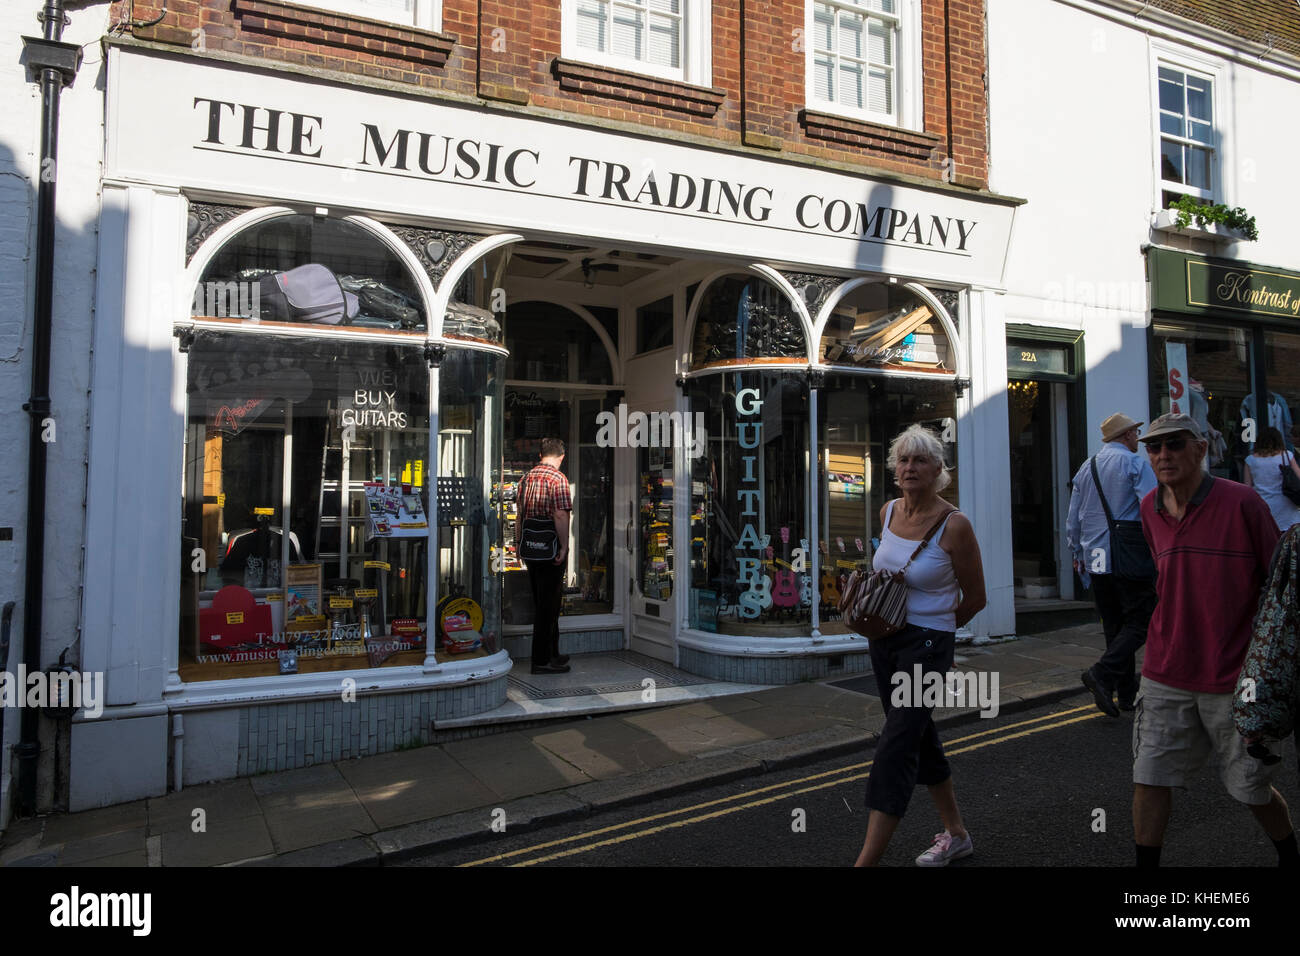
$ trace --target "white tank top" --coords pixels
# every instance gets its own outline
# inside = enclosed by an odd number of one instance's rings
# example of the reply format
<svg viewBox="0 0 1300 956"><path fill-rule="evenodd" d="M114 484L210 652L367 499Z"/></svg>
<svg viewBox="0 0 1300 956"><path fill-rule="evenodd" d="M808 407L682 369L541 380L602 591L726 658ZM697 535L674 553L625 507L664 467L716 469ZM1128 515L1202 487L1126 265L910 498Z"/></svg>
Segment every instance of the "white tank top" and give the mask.
<svg viewBox="0 0 1300 956"><path fill-rule="evenodd" d="M955 611L960 601L960 591L950 557L940 544L946 525L954 511L950 512L926 546L906 570L905 577L908 588L906 619L909 624L947 632L956 631ZM888 502L880 544L873 559L873 569L897 571L902 568L920 543L920 539L905 539L890 531L889 526L895 501Z"/></svg>

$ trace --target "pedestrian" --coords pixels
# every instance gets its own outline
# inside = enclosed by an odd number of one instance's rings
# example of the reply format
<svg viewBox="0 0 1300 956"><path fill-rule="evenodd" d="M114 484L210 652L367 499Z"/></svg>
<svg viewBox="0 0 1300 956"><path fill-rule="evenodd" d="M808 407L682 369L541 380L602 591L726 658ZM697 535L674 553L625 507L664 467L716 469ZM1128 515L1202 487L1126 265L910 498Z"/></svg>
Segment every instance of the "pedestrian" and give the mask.
<svg viewBox="0 0 1300 956"><path fill-rule="evenodd" d="M1277 767L1251 757L1233 722L1233 693L1251 637L1252 621L1280 534L1261 498L1242 484L1210 475L1201 469L1208 445L1195 421L1185 414L1167 414L1153 421L1143 441L1159 487L1142 500L1142 526L1157 566L1157 605L1150 622L1133 733L1133 819L1137 865L1158 866L1172 804L1172 788L1186 788L1188 777L1214 752L1225 788L1238 801L1247 805L1277 848L1280 864L1300 864L1295 837L1285 799L1271 784Z"/></svg>
<svg viewBox="0 0 1300 956"><path fill-rule="evenodd" d="M1106 648L1099 660L1081 675L1083 684L1090 690L1099 709L1115 718L1121 710L1132 712L1139 684L1134 657L1146 640L1148 623L1156 602L1152 567L1148 563L1141 573L1116 568L1113 551L1125 543L1112 541L1111 525L1127 521L1137 535L1141 500L1157 486L1155 476L1145 456L1137 453L1141 424L1118 411L1101 422L1103 445L1098 454L1084 463L1073 478L1067 523L1067 539L1074 558L1073 564L1085 585L1089 585L1102 622ZM1118 709L1113 698L1118 693Z"/></svg>
<svg viewBox="0 0 1300 956"><path fill-rule="evenodd" d="M515 531L517 553L526 565L533 599L534 615L531 666L531 674L559 674L569 672L568 656L560 654L558 625L567 555L572 502L568 478L559 470L566 453L564 442L557 438L543 438L540 447L540 463L528 472L521 481Z"/></svg>
<svg viewBox="0 0 1300 956"><path fill-rule="evenodd" d="M1260 430L1253 453L1246 458L1244 472L1244 483L1255 488L1270 510L1279 530L1283 532L1300 522L1300 507L1282 493L1283 469L1290 469L1300 479L1300 464L1296 460L1294 454L1285 448L1281 432L1274 427L1266 427Z"/></svg>
<svg viewBox="0 0 1300 956"><path fill-rule="evenodd" d="M956 802L951 773L932 716L932 707L922 706L920 690L901 696L910 703L895 707L892 701L900 676L910 685L920 671L923 681L943 680L954 660L955 630L970 621L987 602L979 547L969 520L938 494L952 481L944 465L942 443L934 433L914 424L892 441L886 462L902 495L880 509L881 541L873 562L874 570L906 568L907 598L905 628L886 638L872 639L869 648L885 719L876 747L865 800L870 812L865 840L856 866L878 865L918 783L926 784L944 827L931 848L915 859L918 866L942 866L974 852Z"/></svg>

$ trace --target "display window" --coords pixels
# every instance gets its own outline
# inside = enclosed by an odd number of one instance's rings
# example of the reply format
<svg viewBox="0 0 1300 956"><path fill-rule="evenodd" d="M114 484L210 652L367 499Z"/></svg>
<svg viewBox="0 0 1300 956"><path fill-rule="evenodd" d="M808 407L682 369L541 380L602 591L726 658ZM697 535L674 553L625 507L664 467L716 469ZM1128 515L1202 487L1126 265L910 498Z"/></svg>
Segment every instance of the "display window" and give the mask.
<svg viewBox="0 0 1300 956"><path fill-rule="evenodd" d="M438 532L438 597L434 623L439 659L456 659L499 651L502 621L503 509L500 430L497 426L504 398L503 357L494 353L465 349L450 349L439 367L438 474L436 485Z"/></svg>
<svg viewBox="0 0 1300 956"><path fill-rule="evenodd" d="M806 637L810 632L813 595L806 493L809 446L809 400L806 374L747 371L704 376L689 381L688 392L691 413L702 414L707 438L705 453L692 461L691 480L689 626L724 633Z"/></svg>
<svg viewBox="0 0 1300 956"><path fill-rule="evenodd" d="M352 343L343 351L332 341L200 331L189 345L183 488L183 530L189 593L183 600L178 669L184 682L424 662L425 655L430 498L428 369L420 352L387 345Z"/></svg>
<svg viewBox="0 0 1300 956"><path fill-rule="evenodd" d="M786 295L773 284L755 275L738 274L719 277L709 283L703 293L696 312L692 348L691 369L774 363L807 362L806 341L798 316Z"/></svg>
<svg viewBox="0 0 1300 956"><path fill-rule="evenodd" d="M441 660L495 654L501 646L501 481L500 415L503 402L504 360L498 351L454 346L440 352L438 435L431 435L428 321L417 282L381 229L355 221L288 214L259 221L231 237L206 264L194 292L193 323L180 329L186 357L186 406L183 481L184 588L177 660L179 677L185 683L300 673L421 665L432 655ZM489 342L500 338L500 325L473 304L452 303L447 312L452 333ZM329 336L331 326L350 328L350 337Z"/></svg>
<svg viewBox="0 0 1300 956"><path fill-rule="evenodd" d="M955 364L947 334L933 307L905 286L884 282L873 282L855 289L836 305L826 320L820 340L820 359L826 364L859 368L895 369L921 373L955 374Z"/></svg>
<svg viewBox="0 0 1300 956"><path fill-rule="evenodd" d="M1270 329L1264 331L1265 365L1269 395L1269 425L1278 429L1283 436L1287 449L1293 452L1300 446L1300 334L1288 333Z"/></svg>
<svg viewBox="0 0 1300 956"><path fill-rule="evenodd" d="M1157 319L1153 327L1150 357L1154 406L1162 414L1169 412L1174 401L1183 402L1180 410L1195 419L1208 441L1207 463L1211 474L1240 481L1242 477L1242 465L1249 452L1248 444L1242 440L1242 419L1251 415L1255 404L1252 376L1252 333L1250 329L1202 324L1176 323Z"/></svg>
<svg viewBox="0 0 1300 956"><path fill-rule="evenodd" d="M394 252L374 234L350 220L287 214L250 226L233 238L211 259L194 291L191 313L209 320L342 327L399 332L425 332L428 318L412 276Z"/></svg>

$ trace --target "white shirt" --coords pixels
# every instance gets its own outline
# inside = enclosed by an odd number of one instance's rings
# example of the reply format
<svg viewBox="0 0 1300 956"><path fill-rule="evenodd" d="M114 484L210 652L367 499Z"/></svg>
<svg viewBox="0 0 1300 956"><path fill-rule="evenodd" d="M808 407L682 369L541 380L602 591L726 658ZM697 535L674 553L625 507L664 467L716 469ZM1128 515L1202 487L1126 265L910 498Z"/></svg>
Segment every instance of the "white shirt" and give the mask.
<svg viewBox="0 0 1300 956"><path fill-rule="evenodd" d="M948 515L922 551L906 569L905 578L908 588L906 618L907 624L948 632L956 631L955 611L960 601L960 590L950 556L939 546L948 520L955 510ZM888 530L895 500L891 500L887 507L880 547L875 552L872 569L897 571L905 566L921 540L904 539Z"/></svg>

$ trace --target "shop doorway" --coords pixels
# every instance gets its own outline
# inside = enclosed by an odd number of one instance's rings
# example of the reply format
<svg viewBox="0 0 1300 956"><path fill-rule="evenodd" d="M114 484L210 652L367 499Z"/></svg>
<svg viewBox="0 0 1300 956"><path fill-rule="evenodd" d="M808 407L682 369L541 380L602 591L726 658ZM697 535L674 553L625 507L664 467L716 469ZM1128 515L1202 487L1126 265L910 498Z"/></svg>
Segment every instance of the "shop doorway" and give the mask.
<svg viewBox="0 0 1300 956"><path fill-rule="evenodd" d="M1021 600L1075 599L1076 585L1065 532L1070 495L1071 463L1083 458L1082 389L1075 373L1081 362L1082 341L1078 333L1056 333L1034 330L1029 335L1013 337L1010 327L1007 344L1008 374L1008 411L1014 595Z"/></svg>

